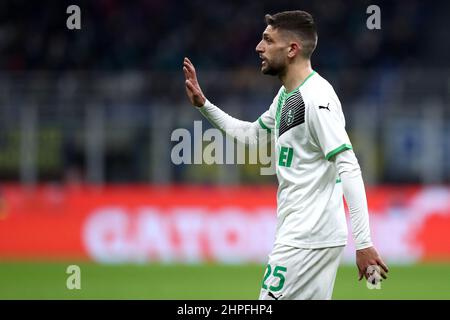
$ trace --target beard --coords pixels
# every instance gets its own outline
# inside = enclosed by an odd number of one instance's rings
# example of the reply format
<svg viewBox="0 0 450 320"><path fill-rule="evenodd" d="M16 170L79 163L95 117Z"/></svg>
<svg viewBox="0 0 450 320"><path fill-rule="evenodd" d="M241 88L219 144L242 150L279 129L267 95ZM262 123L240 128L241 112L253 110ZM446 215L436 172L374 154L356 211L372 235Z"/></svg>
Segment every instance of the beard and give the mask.
<svg viewBox="0 0 450 320"><path fill-rule="evenodd" d="M284 73L286 68L285 64L281 61L277 60L273 60L269 62L268 60L265 60L265 64L266 65L261 68L261 72L266 75L279 76L279 75Z"/></svg>

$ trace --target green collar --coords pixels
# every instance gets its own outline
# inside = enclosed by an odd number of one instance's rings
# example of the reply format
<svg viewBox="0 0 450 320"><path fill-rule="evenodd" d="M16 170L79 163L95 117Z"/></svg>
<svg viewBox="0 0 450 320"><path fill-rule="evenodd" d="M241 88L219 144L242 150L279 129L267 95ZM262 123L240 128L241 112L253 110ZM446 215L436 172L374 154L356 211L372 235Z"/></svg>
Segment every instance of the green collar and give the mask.
<svg viewBox="0 0 450 320"><path fill-rule="evenodd" d="M313 70L304 80L302 83L293 90L291 92L287 93L287 96L289 96L297 90L310 78L317 72ZM283 86L284 91L286 92L286 88Z"/></svg>

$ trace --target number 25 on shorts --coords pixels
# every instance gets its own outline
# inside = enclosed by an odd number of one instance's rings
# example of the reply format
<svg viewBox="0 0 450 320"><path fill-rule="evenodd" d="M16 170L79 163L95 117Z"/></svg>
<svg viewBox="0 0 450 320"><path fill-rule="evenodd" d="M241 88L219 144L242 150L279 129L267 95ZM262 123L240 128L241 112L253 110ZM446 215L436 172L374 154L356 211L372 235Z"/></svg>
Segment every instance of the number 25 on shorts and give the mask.
<svg viewBox="0 0 450 320"><path fill-rule="evenodd" d="M279 278L279 282L277 286L271 286L268 288L266 284L267 279L269 278L272 272L272 268L270 264L268 264L267 267L265 275L263 280L262 287L264 289L268 289L271 291L275 291L273 292L279 291L283 288L285 281L285 277L283 273L287 271L287 268L282 266L277 266L273 269L273 273L272 275L277 278Z"/></svg>

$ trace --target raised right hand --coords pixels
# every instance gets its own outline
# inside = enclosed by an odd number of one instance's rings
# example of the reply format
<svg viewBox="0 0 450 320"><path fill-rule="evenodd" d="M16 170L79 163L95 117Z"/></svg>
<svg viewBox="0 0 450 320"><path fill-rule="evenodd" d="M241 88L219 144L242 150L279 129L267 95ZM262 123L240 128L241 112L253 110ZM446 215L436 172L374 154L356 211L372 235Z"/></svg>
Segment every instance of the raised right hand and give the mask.
<svg viewBox="0 0 450 320"><path fill-rule="evenodd" d="M187 95L192 105L197 107L201 107L206 103L206 99L202 91L198 82L195 69L191 61L185 56L183 64L183 69L185 76L185 86Z"/></svg>

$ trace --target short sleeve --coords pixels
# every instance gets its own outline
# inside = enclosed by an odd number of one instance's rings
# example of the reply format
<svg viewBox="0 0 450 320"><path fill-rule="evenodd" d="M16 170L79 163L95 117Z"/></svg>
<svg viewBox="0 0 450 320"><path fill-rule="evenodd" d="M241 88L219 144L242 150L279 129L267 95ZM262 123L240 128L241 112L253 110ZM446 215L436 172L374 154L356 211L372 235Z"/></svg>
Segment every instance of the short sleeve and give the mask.
<svg viewBox="0 0 450 320"><path fill-rule="evenodd" d="M258 118L258 122L261 127L261 128L265 129L269 131L272 131L274 127L275 122L274 118L270 109L265 112Z"/></svg>
<svg viewBox="0 0 450 320"><path fill-rule="evenodd" d="M335 156L341 152L352 148L348 135L345 129L345 121L340 104L333 99L329 99L323 98L313 103L309 106L307 119L309 131L311 136L315 142L322 151L324 156L327 160L331 160Z"/></svg>

